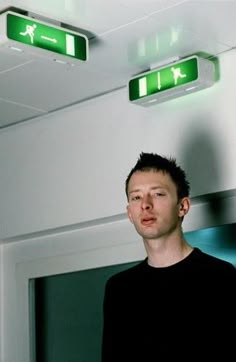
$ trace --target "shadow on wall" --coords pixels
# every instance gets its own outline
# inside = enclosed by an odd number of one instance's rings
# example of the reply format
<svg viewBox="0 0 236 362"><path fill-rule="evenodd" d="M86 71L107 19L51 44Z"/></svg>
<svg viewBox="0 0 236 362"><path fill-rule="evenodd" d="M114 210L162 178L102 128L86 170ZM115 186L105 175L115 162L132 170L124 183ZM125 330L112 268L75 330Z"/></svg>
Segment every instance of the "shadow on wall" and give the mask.
<svg viewBox="0 0 236 362"><path fill-rule="evenodd" d="M216 222L221 220L225 212L225 209L222 197L218 191L224 191L221 186L222 184L222 178L224 174L224 169L222 169L222 162L221 162L223 150L219 146L218 142L210 132L210 130L204 129L203 130L200 125L199 130L194 127L194 131L188 135L183 143L183 146L179 153L183 168L186 170L187 176L190 182L191 192L191 197L204 196L208 202L209 208L209 212ZM199 119L191 120L195 126L195 122L199 123Z"/></svg>

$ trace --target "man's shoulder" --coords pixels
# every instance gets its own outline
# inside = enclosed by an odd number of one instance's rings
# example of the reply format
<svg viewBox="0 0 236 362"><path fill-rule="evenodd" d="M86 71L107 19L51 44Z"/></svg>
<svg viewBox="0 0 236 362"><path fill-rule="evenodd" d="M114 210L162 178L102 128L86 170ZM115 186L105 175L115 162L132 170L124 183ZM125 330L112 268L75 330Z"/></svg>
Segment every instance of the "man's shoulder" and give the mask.
<svg viewBox="0 0 236 362"><path fill-rule="evenodd" d="M202 265L203 268L210 269L228 272L236 275L236 267L230 262L215 255L213 255L199 249L200 248L195 248L194 251L192 261L194 261Z"/></svg>
<svg viewBox="0 0 236 362"><path fill-rule="evenodd" d="M117 283L134 279L138 277L145 267L146 263L146 259L142 261L139 261L134 265L118 272L110 276L109 280L108 278L108 283L110 284Z"/></svg>

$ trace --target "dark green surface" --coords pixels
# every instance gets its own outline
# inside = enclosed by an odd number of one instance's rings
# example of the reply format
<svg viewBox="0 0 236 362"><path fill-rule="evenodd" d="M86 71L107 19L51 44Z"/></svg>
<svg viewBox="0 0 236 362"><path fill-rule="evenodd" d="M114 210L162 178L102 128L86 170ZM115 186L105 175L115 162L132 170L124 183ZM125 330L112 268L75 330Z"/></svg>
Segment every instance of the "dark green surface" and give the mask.
<svg viewBox="0 0 236 362"><path fill-rule="evenodd" d="M53 276L39 278L35 280L36 314L36 362L100 362L101 348L102 316L102 305L105 283L109 276L136 263L129 263L127 264L117 265ZM186 233L185 236L193 246L198 246L204 251L229 261L236 265L236 224L233 224Z"/></svg>
<svg viewBox="0 0 236 362"><path fill-rule="evenodd" d="M39 278L35 280L36 317L36 362L100 362L101 346L102 314L102 305L105 282L110 275L136 263L125 264L82 271L53 276Z"/></svg>

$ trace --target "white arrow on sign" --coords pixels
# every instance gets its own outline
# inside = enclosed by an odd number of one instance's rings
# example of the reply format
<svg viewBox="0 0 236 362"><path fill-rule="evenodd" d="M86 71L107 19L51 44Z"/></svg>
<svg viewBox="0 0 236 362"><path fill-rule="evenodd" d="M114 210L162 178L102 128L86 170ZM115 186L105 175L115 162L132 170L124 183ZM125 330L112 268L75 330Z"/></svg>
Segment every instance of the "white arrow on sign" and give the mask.
<svg viewBox="0 0 236 362"><path fill-rule="evenodd" d="M55 43L58 41L54 38L50 38L46 36L41 36L41 38L52 42Z"/></svg>

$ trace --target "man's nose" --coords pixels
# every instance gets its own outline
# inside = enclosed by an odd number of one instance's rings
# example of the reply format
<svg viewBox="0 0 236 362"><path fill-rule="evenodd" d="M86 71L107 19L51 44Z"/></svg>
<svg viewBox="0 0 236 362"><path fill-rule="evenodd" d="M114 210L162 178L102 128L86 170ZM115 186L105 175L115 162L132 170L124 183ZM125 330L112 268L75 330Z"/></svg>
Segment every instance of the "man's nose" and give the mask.
<svg viewBox="0 0 236 362"><path fill-rule="evenodd" d="M152 208L152 199L150 195L147 195L143 197L142 202L142 209L146 210Z"/></svg>

